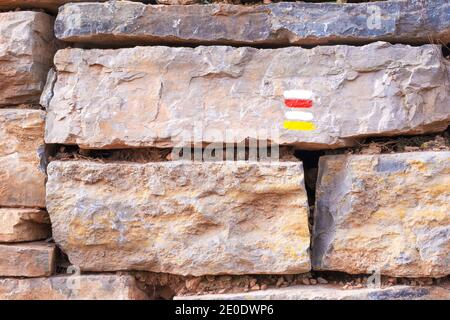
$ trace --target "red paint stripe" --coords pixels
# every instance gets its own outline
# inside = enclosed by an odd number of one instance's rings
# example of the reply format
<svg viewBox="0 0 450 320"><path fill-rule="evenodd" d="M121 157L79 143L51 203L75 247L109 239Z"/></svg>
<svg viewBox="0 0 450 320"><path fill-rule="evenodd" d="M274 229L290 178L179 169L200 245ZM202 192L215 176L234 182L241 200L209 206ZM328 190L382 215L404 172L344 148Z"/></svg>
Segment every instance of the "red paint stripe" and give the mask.
<svg viewBox="0 0 450 320"><path fill-rule="evenodd" d="M286 106L290 108L308 108L312 107L312 100L296 99L287 99L284 101Z"/></svg>

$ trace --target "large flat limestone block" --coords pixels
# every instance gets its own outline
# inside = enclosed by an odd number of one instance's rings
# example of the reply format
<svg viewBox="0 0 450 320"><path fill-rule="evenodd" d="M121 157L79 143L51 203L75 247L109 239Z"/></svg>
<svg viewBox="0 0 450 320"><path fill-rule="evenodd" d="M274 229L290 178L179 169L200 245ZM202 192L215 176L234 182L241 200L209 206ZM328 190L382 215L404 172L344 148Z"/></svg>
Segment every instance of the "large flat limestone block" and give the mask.
<svg viewBox="0 0 450 320"><path fill-rule="evenodd" d="M44 13L23 11L21 12L8 12L0 13L0 107L21 104L33 104L39 102L39 98L46 81L47 74L52 64L52 60L56 49L56 45L53 30L53 17Z"/></svg>
<svg viewBox="0 0 450 320"><path fill-rule="evenodd" d="M8 278L0 279L0 299L3 300L144 300L148 299L147 295L137 287L136 281L134 277L126 275L86 275L58 276L43 278L21 279L16 279Z"/></svg>
<svg viewBox="0 0 450 320"><path fill-rule="evenodd" d="M44 126L45 112L38 110L14 109L0 109L0 206L8 206L45 207L45 175L43 166L41 166L41 159L45 152L44 143Z"/></svg>
<svg viewBox="0 0 450 320"><path fill-rule="evenodd" d="M219 294L212 294L197 296L176 296L173 300L450 300L450 285L447 283L440 286L419 287L409 286L396 286L384 288L369 288L346 290L330 285L304 286L298 286L276 289L272 289L243 293Z"/></svg>
<svg viewBox="0 0 450 320"><path fill-rule="evenodd" d="M33 243L9 244L0 244L0 277L32 277L49 276L54 272L55 252L55 245L53 244L42 242L31 242Z"/></svg>
<svg viewBox="0 0 450 320"><path fill-rule="evenodd" d="M415 47L378 42L362 47L343 46L317 47L310 49L294 47L275 49L216 47L179 48L167 47L137 47L128 49L106 50L67 49L58 51L55 58L56 78L48 108L46 143L78 144L84 148L167 147L186 145L195 142L241 142L247 138L266 139L279 144L292 144L306 149L321 148L333 148L353 145L358 138L370 135L414 134L445 130L450 122L450 71L438 45ZM299 108L287 108L283 97L294 93L295 98L304 95L304 91L290 90L306 90L310 92L313 106L307 110L316 128L311 131L285 129L285 122L291 115L305 117ZM294 112L287 115L288 109Z"/></svg>
<svg viewBox="0 0 450 320"><path fill-rule="evenodd" d="M277 274L306 272L310 270L308 214L307 196L304 188L302 164L298 162L267 163L223 162L209 162L199 163L187 161L161 162L144 164L122 163L101 163L86 161L54 162L48 165L47 206L52 222L53 236L57 244L67 253L71 263L87 271L142 270L187 275L224 274Z"/></svg>
<svg viewBox="0 0 450 320"><path fill-rule="evenodd" d="M17 8L26 9L44 9L52 13L56 13L59 7L67 3L88 2L104 2L109 0L0 0L0 10L12 10ZM144 2L149 0L136 0Z"/></svg>
<svg viewBox="0 0 450 320"><path fill-rule="evenodd" d="M450 41L450 4L447 0L415 1L386 1L374 3L349 4L343 5L332 3L310 3L292 2L250 6L218 4L185 6L181 5L162 6L122 1L103 3L82 3L68 4L60 9L55 25L57 38L67 41L89 43L99 45L109 45L182 44L283 45L353 44L359 44L382 40L383 41L421 44L426 43L446 43Z"/></svg>
<svg viewBox="0 0 450 320"><path fill-rule="evenodd" d="M43 210L35 209L24 209L4 208L0 208L0 242L19 242L40 240L45 239L51 236L51 227L48 213Z"/></svg>
<svg viewBox="0 0 450 320"><path fill-rule="evenodd" d="M377 272L391 276L418 277L440 277L450 274L450 152L418 152L414 153L372 155L342 155L321 157L319 164L319 177L317 182L315 216L313 234L313 268L320 270L333 270L356 274Z"/></svg>

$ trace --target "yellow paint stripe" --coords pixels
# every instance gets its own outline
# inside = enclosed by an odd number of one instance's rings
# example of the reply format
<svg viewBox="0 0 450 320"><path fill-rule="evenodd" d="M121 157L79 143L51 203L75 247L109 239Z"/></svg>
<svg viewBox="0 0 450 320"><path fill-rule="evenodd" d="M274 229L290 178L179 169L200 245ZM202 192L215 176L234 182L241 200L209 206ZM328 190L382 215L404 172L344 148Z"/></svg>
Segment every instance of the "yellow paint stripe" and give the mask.
<svg viewBox="0 0 450 320"><path fill-rule="evenodd" d="M309 131L315 130L315 127L314 123L305 121L284 121L284 128L290 130Z"/></svg>

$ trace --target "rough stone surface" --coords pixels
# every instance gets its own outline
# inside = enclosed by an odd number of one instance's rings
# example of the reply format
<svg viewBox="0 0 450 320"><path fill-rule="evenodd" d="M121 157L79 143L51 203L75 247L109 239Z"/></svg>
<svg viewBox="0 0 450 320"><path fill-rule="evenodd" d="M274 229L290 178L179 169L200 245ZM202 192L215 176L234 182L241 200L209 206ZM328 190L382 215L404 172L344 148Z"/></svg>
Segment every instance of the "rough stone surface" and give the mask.
<svg viewBox="0 0 450 320"><path fill-rule="evenodd" d="M0 109L0 206L15 206L38 207L45 207L45 177L44 168L41 167L41 157L44 153L44 122L45 112L38 110L14 109Z"/></svg>
<svg viewBox="0 0 450 320"><path fill-rule="evenodd" d="M33 242L35 243L11 244L0 244L0 277L31 277L50 276L53 272L54 268L55 250L54 244L39 242Z"/></svg>
<svg viewBox="0 0 450 320"><path fill-rule="evenodd" d="M308 207L304 186L302 165L298 162L265 163L227 162L203 162L177 161L142 164L122 163L101 163L86 161L56 161L48 164L47 207L52 221L53 235L56 242L68 256L72 263L87 271L142 270L187 275L222 274L277 274L306 272L310 270L309 246Z"/></svg>
<svg viewBox="0 0 450 320"><path fill-rule="evenodd" d="M450 274L450 152L416 152L412 153L371 155L342 155L320 157L319 174L316 193L316 205L313 236L313 268L320 270L332 270L350 273L370 273L374 270L390 276L419 277L440 277Z"/></svg>
<svg viewBox="0 0 450 320"><path fill-rule="evenodd" d="M0 13L0 107L13 105L38 103L41 91L45 84L47 73L52 64L52 59L56 49L53 32L53 18L49 15L39 12L24 12L8 12Z"/></svg>
<svg viewBox="0 0 450 320"><path fill-rule="evenodd" d="M429 45L414 47L380 42L361 47L341 46L323 46L307 49L296 47L273 49L218 47L177 48L167 47L138 47L129 49L99 50L66 49L58 51L55 58L57 78L49 105L46 132L46 143L78 144L84 148L113 148L147 146L168 147L196 142L240 142L247 138L269 139L278 144L294 144L303 148L333 148L354 144L357 138L369 135L413 134L445 130L450 121L450 84L448 64L443 58L439 46ZM316 131L291 131L283 128L286 109L283 98L284 90L308 89L314 93L312 112L315 118Z"/></svg>
<svg viewBox="0 0 450 320"><path fill-rule="evenodd" d="M201 3L201 0L157 0L155 1L159 4L168 5L187 5Z"/></svg>
<svg viewBox="0 0 450 320"><path fill-rule="evenodd" d="M4 279L0 279L0 299L3 300L144 300L148 299L145 293L138 288L134 277L122 275L106 275L56 276L47 278L15 279L8 278Z"/></svg>
<svg viewBox="0 0 450 320"><path fill-rule="evenodd" d="M60 9L55 26L56 36L66 41L105 45L186 43L195 44L272 45L313 45L333 43L348 44L358 44L379 41L418 43L429 43L433 41L444 43L450 42L450 3L446 0L423 1L413 0L411 1L386 1L382 2L340 5L335 3L277 3L265 5L250 6L218 4L185 6L181 5L159 6L121 1L106 3L94 3L68 4Z"/></svg>
<svg viewBox="0 0 450 320"><path fill-rule="evenodd" d="M345 290L329 285L307 286L296 286L287 288L273 289L244 293L220 294L216 294L197 296L183 296L175 297L175 300L270 300L450 300L450 285L445 284L441 286L427 287L397 286L380 289L374 288L369 288L349 290Z"/></svg>
<svg viewBox="0 0 450 320"><path fill-rule="evenodd" d="M51 236L51 228L49 216L45 211L37 209L24 209L0 208L0 242L18 242L40 240L45 239Z"/></svg>
<svg viewBox="0 0 450 320"><path fill-rule="evenodd" d="M104 2L109 0L0 0L0 10L13 10L17 8L26 9L43 9L48 11L52 13L56 13L59 7L67 3L86 2ZM135 0L142 2L147 2L150 0ZM191 0L178 0L183 2L187 2ZM167 1L173 1L171 0L164 0Z"/></svg>

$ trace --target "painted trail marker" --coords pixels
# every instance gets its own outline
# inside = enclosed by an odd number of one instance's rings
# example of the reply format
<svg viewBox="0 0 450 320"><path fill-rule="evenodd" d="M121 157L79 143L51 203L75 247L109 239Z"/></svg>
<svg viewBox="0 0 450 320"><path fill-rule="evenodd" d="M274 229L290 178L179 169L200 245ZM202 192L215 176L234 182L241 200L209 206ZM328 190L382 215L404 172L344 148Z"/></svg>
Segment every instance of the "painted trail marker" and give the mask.
<svg viewBox="0 0 450 320"><path fill-rule="evenodd" d="M313 93L308 90L288 90L284 92L284 104L290 109L285 114L285 118L288 119L284 121L284 128L289 130L306 131L310 131L315 130L315 124L311 121L315 118L311 112L295 110L301 108L305 109L313 107L313 99L312 101Z"/></svg>

